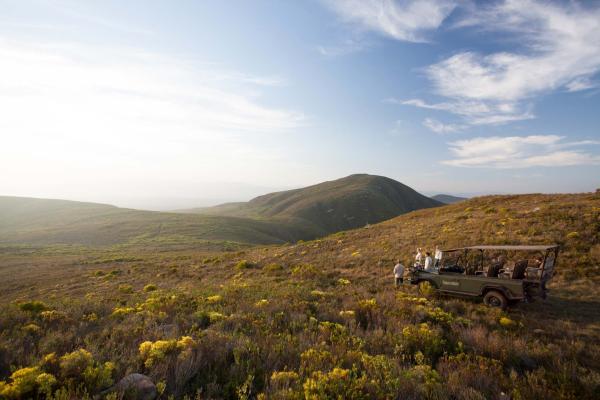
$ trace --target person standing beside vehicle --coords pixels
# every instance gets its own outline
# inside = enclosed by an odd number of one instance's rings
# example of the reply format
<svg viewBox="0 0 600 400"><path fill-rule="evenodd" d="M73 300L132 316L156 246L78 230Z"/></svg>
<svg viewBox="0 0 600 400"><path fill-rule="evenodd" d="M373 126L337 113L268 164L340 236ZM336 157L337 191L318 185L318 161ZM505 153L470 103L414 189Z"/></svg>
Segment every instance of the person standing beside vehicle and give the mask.
<svg viewBox="0 0 600 400"><path fill-rule="evenodd" d="M442 254L441 248L440 250L437 244L435 247L434 259L435 261L434 266L437 268L439 268L441 261L443 253Z"/></svg>
<svg viewBox="0 0 600 400"><path fill-rule="evenodd" d="M393 271L394 273L395 283L395 287L399 287L399 284L403 284L403 280L404 272L405 267L402 265L400 260L398 260L395 266Z"/></svg>

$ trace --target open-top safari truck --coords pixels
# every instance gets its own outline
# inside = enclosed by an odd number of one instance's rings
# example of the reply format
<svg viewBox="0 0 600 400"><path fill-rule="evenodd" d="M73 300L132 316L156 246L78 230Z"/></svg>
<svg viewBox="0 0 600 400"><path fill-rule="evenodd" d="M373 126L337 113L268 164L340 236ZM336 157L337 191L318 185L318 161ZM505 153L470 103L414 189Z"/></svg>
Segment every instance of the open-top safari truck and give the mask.
<svg viewBox="0 0 600 400"><path fill-rule="evenodd" d="M515 303L519 301L531 301L536 297L546 298L546 284L553 276L560 247L556 245L546 245L514 246L506 245L494 246L482 245L444 250L441 261L438 266L427 271L418 266L411 267L408 279L410 283L419 285L419 290L423 293L434 291L461 296L482 297L485 304L492 307L506 308L509 303Z"/></svg>

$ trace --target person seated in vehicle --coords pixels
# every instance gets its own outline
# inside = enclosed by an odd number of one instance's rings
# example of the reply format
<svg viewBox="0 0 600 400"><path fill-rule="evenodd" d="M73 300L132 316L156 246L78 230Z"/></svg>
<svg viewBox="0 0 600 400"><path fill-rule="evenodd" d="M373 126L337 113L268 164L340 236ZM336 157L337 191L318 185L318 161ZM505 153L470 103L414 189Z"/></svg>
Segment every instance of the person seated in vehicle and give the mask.
<svg viewBox="0 0 600 400"><path fill-rule="evenodd" d="M418 268L422 266L422 260L423 256L422 255L422 251L420 247L418 249L417 247L417 252L415 256L415 262L414 266Z"/></svg>
<svg viewBox="0 0 600 400"><path fill-rule="evenodd" d="M435 268L433 264L433 261L431 257L431 253L430 252L426 252L425 265L424 270L427 272L436 272Z"/></svg>

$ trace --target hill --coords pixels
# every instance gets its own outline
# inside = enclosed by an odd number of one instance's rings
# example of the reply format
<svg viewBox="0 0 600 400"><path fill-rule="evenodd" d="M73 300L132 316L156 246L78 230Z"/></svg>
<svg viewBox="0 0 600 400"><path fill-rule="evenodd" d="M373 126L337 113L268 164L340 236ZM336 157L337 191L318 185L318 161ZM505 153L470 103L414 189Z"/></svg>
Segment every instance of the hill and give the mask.
<svg viewBox="0 0 600 400"><path fill-rule="evenodd" d="M158 252L118 246L110 248L0 246L0 393L10 398L56 395L75 398L97 393L131 372L145 373L164 390L164 395L235 399L242 397L285 399L319 398L498 399L596 399L600 390L600 298L597 287L600 282L600 194L538 195L512 196L486 196L447 206L415 211L381 223L298 244L252 248L222 253L188 250ZM560 243L561 253L548 300L521 304L507 311L486 308L476 301L437 296L421 297L410 284L394 290L391 274L394 259L410 262L416 245L431 249L436 243L445 248L473 244L529 244Z"/></svg>
<svg viewBox="0 0 600 400"><path fill-rule="evenodd" d="M193 215L135 210L100 204L70 201L0 196L0 243L54 244L59 243L101 246L119 244L158 245L180 244L185 243L189 245L218 245L228 242L251 244L260 244L281 243L315 237L315 232L293 224L282 225L274 221L265 221L236 217Z"/></svg>
<svg viewBox="0 0 600 400"><path fill-rule="evenodd" d="M444 204L453 204L462 201L467 200L467 198L443 194L438 194L430 197L435 200Z"/></svg>
<svg viewBox="0 0 600 400"><path fill-rule="evenodd" d="M263 195L245 203L231 203L187 213L154 212L121 208L109 205L70 201L0 196L0 243L52 244L57 243L92 245L139 244L169 245L186 242L190 245L203 246L217 246L223 242L232 242L237 245L244 244L272 244L311 239L335 232L381 221L415 209L438 206L442 204L419 194L410 188L388 178L366 175L353 175L345 178L300 189Z"/></svg>
<svg viewBox="0 0 600 400"><path fill-rule="evenodd" d="M263 219L278 218L282 220L299 221L324 233L331 233L375 223L418 209L440 206L441 203L420 194L406 185L386 177L364 174L356 174L336 180L325 182L308 187L263 195L244 203L229 203L214 207L195 209L187 211L209 215L223 215Z"/></svg>

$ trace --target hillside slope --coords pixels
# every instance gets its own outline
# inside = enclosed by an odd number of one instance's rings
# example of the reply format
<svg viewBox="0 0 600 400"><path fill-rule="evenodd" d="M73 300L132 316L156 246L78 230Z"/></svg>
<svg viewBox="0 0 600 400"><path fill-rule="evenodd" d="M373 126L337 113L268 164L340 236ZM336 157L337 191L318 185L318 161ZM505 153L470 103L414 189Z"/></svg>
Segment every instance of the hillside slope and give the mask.
<svg viewBox="0 0 600 400"><path fill-rule="evenodd" d="M448 206L417 211L374 225L302 243L212 254L194 249L160 252L121 247L90 249L54 246L41 248L0 246L0 388L12 398L45 398L44 391L60 391L60 398L93 397L131 372L143 373L166 388L164 395L233 399L249 393L258 398L289 399L316 398L370 399L597 399L600 392L600 224L600 194L488 196ZM474 300L435 296L423 297L409 284L394 288L391 271L397 257L409 264L416 245L431 250L435 244L450 247L472 244L560 243L557 277L550 283L548 300L522 303L506 311L487 308ZM53 385L40 386L52 378Z"/></svg>
<svg viewBox="0 0 600 400"><path fill-rule="evenodd" d="M392 263L399 258L406 264L410 264L416 248L420 247L433 252L435 245L445 248L484 244L557 244L561 245L560 266L556 272L562 277L600 277L600 193L545 195L539 194L490 196L480 197L437 208L420 210L365 228L342 232L306 244L276 249L280 261L292 263L304 262L322 266L334 264L340 267L349 266L361 267L371 272L370 266L381 262ZM261 253L262 258L269 253Z"/></svg>
<svg viewBox="0 0 600 400"><path fill-rule="evenodd" d="M258 218L276 218L305 221L323 231L329 233L363 226L379 222L418 209L440 206L441 203L420 194L406 185L386 177L364 174L355 174L347 177L303 188L267 194L253 199L245 203L229 203L214 207L197 209L188 211L209 215L222 215Z"/></svg>
<svg viewBox="0 0 600 400"><path fill-rule="evenodd" d="M462 201L467 200L467 198L449 195L443 194L439 194L437 195L431 196L431 198L444 204L453 204Z"/></svg>
<svg viewBox="0 0 600 400"><path fill-rule="evenodd" d="M57 243L95 245L107 245L133 243L156 245L175 242L183 242L200 244L204 241L228 241L240 243L257 244L281 243L315 237L316 231L292 224L280 224L275 221L262 221L246 218L219 216L191 215L126 209L108 205L60 200L55 200L0 196L0 243L52 244Z"/></svg>

